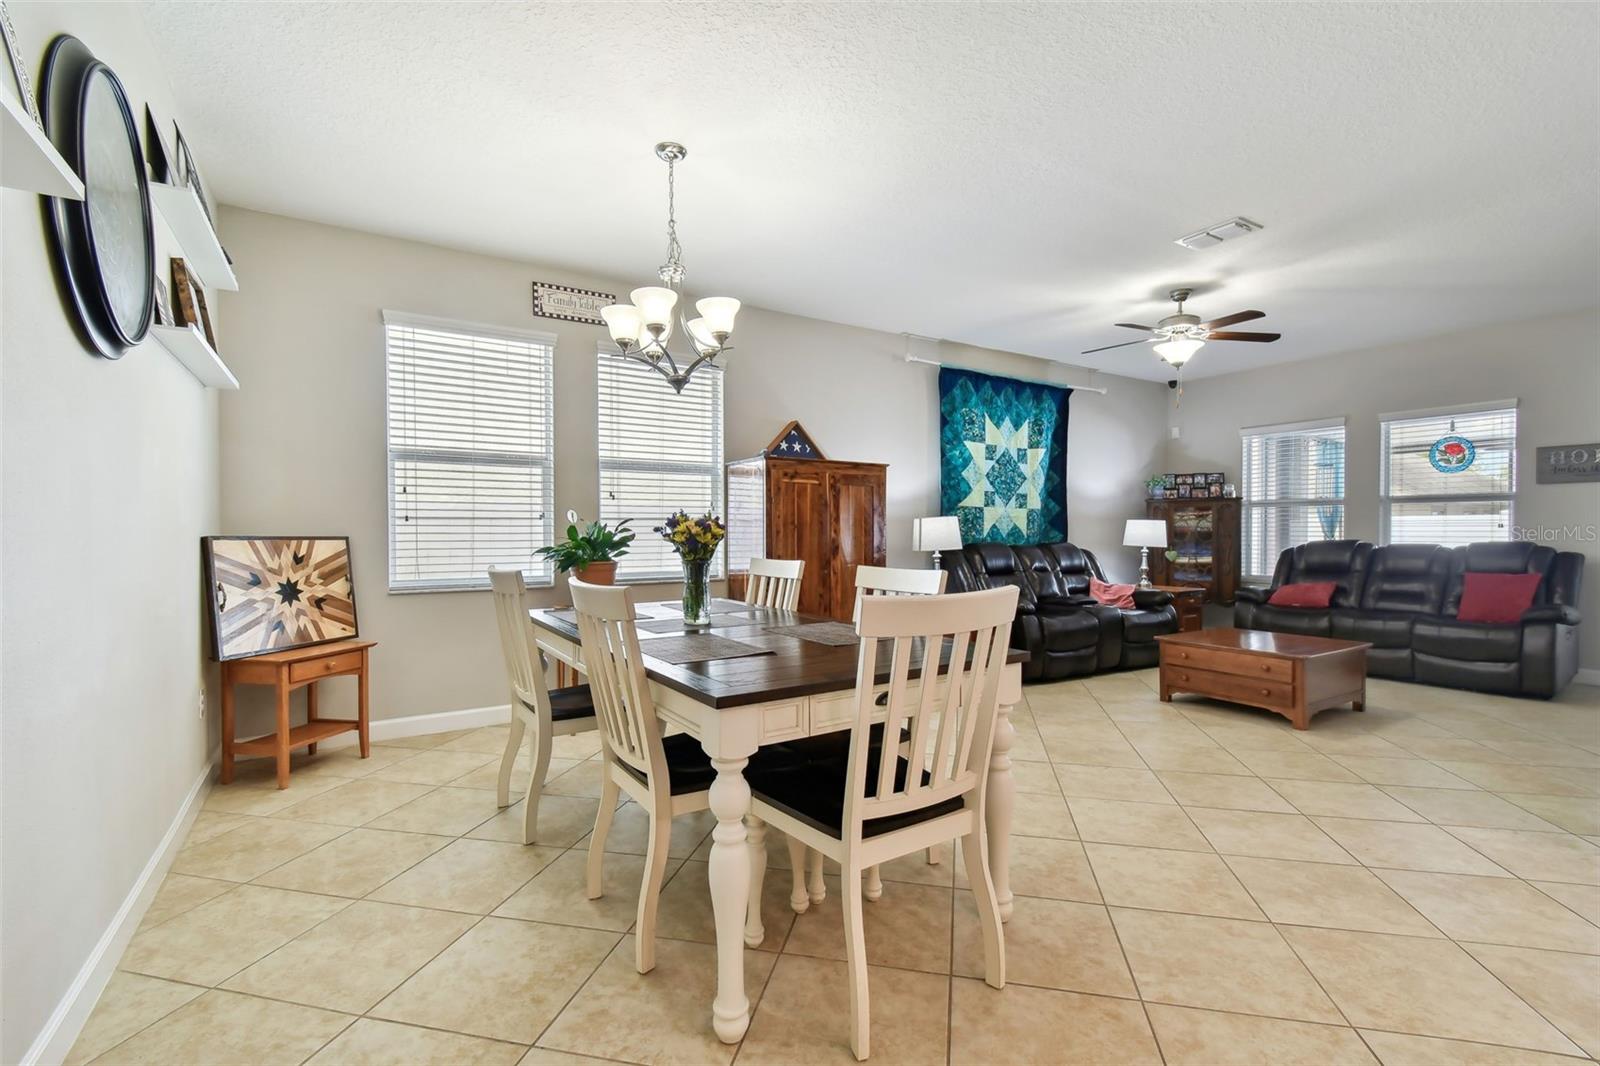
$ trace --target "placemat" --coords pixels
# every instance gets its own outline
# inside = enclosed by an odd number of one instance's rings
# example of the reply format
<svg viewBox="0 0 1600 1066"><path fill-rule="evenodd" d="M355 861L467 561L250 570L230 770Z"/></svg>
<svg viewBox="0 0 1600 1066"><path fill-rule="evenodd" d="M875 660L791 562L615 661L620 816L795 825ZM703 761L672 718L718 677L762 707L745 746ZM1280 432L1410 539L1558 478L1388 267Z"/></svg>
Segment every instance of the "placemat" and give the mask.
<svg viewBox="0 0 1600 1066"><path fill-rule="evenodd" d="M577 620L575 611L572 609L563 609L559 610L552 610L546 613L551 617L575 625Z"/></svg>
<svg viewBox="0 0 1600 1066"><path fill-rule="evenodd" d="M757 647L743 642L707 634L667 636L650 639L641 643L641 651L646 655L669 663L680 664L772 654L770 650Z"/></svg>
<svg viewBox="0 0 1600 1066"><path fill-rule="evenodd" d="M675 633L685 631L685 627L681 617L657 618L640 620L636 622L636 628L641 631L655 633Z"/></svg>
<svg viewBox="0 0 1600 1066"><path fill-rule="evenodd" d="M822 622L780 626L765 626L767 632L795 637L811 642L831 646L848 646L857 644L860 640L851 625L840 622Z"/></svg>

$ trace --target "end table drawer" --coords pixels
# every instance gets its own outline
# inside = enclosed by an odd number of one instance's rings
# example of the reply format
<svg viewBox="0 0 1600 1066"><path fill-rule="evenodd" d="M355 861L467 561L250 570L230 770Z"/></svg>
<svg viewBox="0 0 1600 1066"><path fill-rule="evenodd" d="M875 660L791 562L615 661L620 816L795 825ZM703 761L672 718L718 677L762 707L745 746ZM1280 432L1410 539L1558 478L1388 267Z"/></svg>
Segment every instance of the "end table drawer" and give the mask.
<svg viewBox="0 0 1600 1066"><path fill-rule="evenodd" d="M338 673L353 672L361 668L362 652L356 651L295 663L290 666L289 675L291 682L306 681Z"/></svg>
<svg viewBox="0 0 1600 1066"><path fill-rule="evenodd" d="M1173 689L1217 697L1253 705L1294 706L1293 684L1269 680L1263 680L1174 665L1163 665L1163 672L1167 685Z"/></svg>
<svg viewBox="0 0 1600 1066"><path fill-rule="evenodd" d="M1293 662L1269 656L1237 652L1190 648L1181 646L1162 647L1162 665L1182 666L1251 678L1262 678L1284 682L1293 681Z"/></svg>

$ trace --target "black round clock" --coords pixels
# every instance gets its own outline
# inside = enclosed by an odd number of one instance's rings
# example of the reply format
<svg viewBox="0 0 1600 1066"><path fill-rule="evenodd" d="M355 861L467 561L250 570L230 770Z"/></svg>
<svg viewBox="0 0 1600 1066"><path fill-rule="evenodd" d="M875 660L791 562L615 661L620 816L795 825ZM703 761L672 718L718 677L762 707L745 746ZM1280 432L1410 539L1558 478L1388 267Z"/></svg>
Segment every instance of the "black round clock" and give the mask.
<svg viewBox="0 0 1600 1066"><path fill-rule="evenodd" d="M77 38L64 34L53 41L46 56L41 87L41 101L47 135L85 185L82 202L46 197L47 213L63 280L87 339L102 356L115 359L145 338L153 316L154 247L149 194L137 130L124 89L114 73Z"/></svg>

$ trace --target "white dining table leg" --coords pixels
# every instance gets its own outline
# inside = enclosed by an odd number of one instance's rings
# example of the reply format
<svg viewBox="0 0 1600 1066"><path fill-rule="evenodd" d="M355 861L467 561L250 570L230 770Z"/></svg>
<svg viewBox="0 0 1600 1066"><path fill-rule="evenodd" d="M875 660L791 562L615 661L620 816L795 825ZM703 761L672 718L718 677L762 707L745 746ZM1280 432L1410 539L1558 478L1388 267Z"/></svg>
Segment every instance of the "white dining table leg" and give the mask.
<svg viewBox="0 0 1600 1066"><path fill-rule="evenodd" d="M1009 883L1009 853L1015 789L1010 752L1016 737L1010 719L1011 708L1020 697L1020 675L1010 685L1002 684L1002 702L998 705L985 804L987 840L992 878L1002 921L1009 921L1013 910L1013 896ZM1016 688L1015 695L1007 696L1006 688Z"/></svg>
<svg viewBox="0 0 1600 1066"><path fill-rule="evenodd" d="M749 1005L744 983L745 927L750 906L751 860L746 847L747 834L744 819L750 810L751 792L742 772L754 747L753 741L746 752L736 756L726 749L717 754L711 750L715 745L707 741L706 748L717 775L709 791L709 805L718 822L713 830L708 875L717 941L718 981L713 1007L713 1027L718 1038L726 1044L741 1041L749 1025Z"/></svg>
<svg viewBox="0 0 1600 1066"><path fill-rule="evenodd" d="M758 949L765 939L762 911L762 900L767 863L766 840L767 828L764 821L752 814L746 818L747 848L749 858L750 874L748 912L744 932L744 942L749 947Z"/></svg>

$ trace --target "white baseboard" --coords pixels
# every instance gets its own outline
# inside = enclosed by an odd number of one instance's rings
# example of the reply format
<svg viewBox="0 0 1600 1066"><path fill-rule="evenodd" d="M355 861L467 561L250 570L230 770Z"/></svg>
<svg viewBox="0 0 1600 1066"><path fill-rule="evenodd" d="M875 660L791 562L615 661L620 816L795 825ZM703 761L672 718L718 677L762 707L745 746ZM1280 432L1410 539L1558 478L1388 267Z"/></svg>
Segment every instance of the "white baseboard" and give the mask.
<svg viewBox="0 0 1600 1066"><path fill-rule="evenodd" d="M373 720L369 728L370 739L375 742L434 733L506 724L510 722L511 712L509 704ZM352 732L337 735L321 743L321 748L337 748L357 743L356 734Z"/></svg>
<svg viewBox="0 0 1600 1066"><path fill-rule="evenodd" d="M216 763L214 757L196 778L161 841L42 1030L21 1060L22 1066L63 1061L105 989L127 945L140 924L201 807L213 779Z"/></svg>
<svg viewBox="0 0 1600 1066"><path fill-rule="evenodd" d="M1594 669L1579 669L1575 676L1575 682L1583 684L1600 686L1600 669Z"/></svg>

